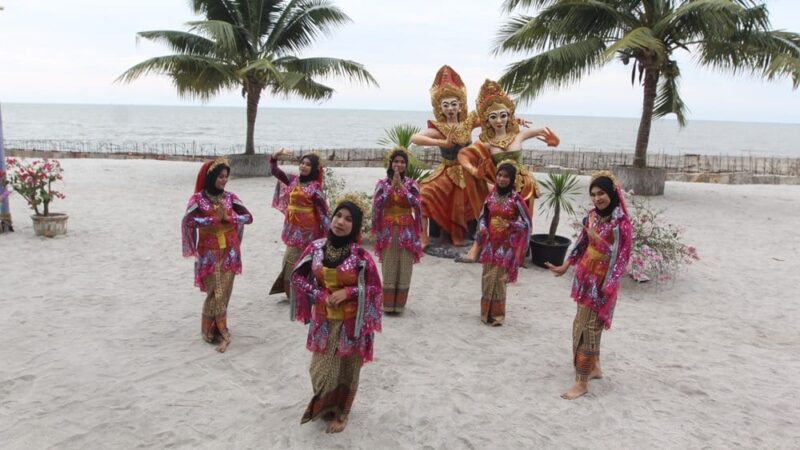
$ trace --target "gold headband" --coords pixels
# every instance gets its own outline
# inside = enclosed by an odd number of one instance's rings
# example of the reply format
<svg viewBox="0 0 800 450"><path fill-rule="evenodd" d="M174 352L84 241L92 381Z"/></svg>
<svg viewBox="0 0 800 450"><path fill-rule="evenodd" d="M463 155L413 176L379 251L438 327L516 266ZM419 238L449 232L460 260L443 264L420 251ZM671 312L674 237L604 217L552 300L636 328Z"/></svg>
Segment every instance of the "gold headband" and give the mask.
<svg viewBox="0 0 800 450"><path fill-rule="evenodd" d="M225 157L217 157L212 163L209 167L207 173L211 173L215 168L221 165L222 165L226 166L230 168L230 164L228 159Z"/></svg>
<svg viewBox="0 0 800 450"><path fill-rule="evenodd" d="M400 152L404 154L406 159L407 163L411 161L411 155L409 151L404 147L400 146L397 146L392 149L386 153L384 159L387 163L387 167L390 167L392 162L392 155L397 152Z"/></svg>
<svg viewBox="0 0 800 450"><path fill-rule="evenodd" d="M343 202L350 202L354 204L361 212L365 218L369 210L369 205L364 201L362 197L357 194L350 193L338 197L335 203L336 205L335 210L339 208Z"/></svg>
<svg viewBox="0 0 800 450"><path fill-rule="evenodd" d="M489 115L494 112L503 110L508 111L509 115L513 114L514 108L509 106L501 101L496 101L489 105L484 112L484 119L488 118Z"/></svg>
<svg viewBox="0 0 800 450"><path fill-rule="evenodd" d="M614 187L617 188L620 186L618 181L611 171L606 170L602 170L592 174L591 181L590 183L595 181L598 178L602 177L606 177L611 180Z"/></svg>

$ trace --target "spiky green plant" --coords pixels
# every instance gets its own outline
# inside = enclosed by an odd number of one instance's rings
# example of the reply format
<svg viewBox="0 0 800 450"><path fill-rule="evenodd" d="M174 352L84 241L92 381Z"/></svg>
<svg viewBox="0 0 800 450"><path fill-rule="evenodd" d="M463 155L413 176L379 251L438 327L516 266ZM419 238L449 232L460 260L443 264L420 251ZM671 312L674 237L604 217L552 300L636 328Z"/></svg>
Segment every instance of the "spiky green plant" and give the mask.
<svg viewBox="0 0 800 450"><path fill-rule="evenodd" d="M405 173L406 176L415 180L420 181L429 175L431 171L424 162L419 160L411 146L411 137L422 130L417 126L406 124L401 124L384 130L386 135L377 141L378 145L390 147L403 147L409 151L409 161Z"/></svg>
<svg viewBox="0 0 800 450"><path fill-rule="evenodd" d="M673 55L681 50L694 54L699 65L736 74L746 72L771 80L791 76L795 90L800 84L800 34L771 29L765 2L751 0L505 0L504 7L509 13L518 8L536 7L536 16L520 15L513 17L501 27L495 53L517 52L537 54L510 65L500 80L502 86L523 100L531 100L547 88L561 88L578 81L584 76L596 71L616 57L624 64L632 64L631 81L643 85L643 107L635 146L634 166L642 168L647 164L646 156L652 120L674 113L680 125L684 127L686 107L678 92L680 69Z"/></svg>
<svg viewBox="0 0 800 450"><path fill-rule="evenodd" d="M555 245L555 238L562 210L569 215L574 215L575 211L572 203L573 197L579 193L577 185L577 178L573 173L569 172L556 173L550 172L545 180L540 182L544 190L543 200L540 204L540 210L551 211L552 217L547 243L550 245Z"/></svg>
<svg viewBox="0 0 800 450"><path fill-rule="evenodd" d="M325 57L298 57L300 53L309 47L322 35L329 34L336 27L351 20L328 0L190 0L193 13L205 16L205 20L188 22L189 31L146 31L137 33L136 37L167 44L176 53L148 59L128 69L116 80L130 82L150 73L164 74L170 76L180 96L205 100L225 90L240 88L247 105L247 132L245 154L254 154L254 126L262 92L267 89L273 95L286 97L294 95L307 100L321 101L329 99L335 93L332 88L320 83L319 77L340 77L369 85L378 85L371 74L360 64L354 61Z"/></svg>

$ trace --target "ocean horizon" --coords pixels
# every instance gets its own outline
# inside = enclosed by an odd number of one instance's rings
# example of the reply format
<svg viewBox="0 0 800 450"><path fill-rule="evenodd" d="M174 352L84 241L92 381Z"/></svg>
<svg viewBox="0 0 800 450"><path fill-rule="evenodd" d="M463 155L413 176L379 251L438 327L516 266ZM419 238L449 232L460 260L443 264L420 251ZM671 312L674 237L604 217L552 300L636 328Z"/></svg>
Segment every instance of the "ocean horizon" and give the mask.
<svg viewBox="0 0 800 450"><path fill-rule="evenodd" d="M129 105L2 103L3 132L7 147L35 146L34 142L70 146L79 143L89 151L111 147L144 148L175 144L224 153L243 151L246 130L246 107L197 105ZM315 148L379 148L377 141L385 135L385 130L395 125L407 124L425 127L433 112L425 111L260 107L254 136L259 151L269 151L281 146L301 150ZM682 130L673 118L653 120L648 153L800 157L800 123L740 122L690 119ZM542 115L521 113L517 116L533 122L533 126L548 126L560 136L561 144L555 151L633 152L639 122L638 118ZM548 149L539 140L528 140L523 148ZM472 136L477 139L478 129Z"/></svg>

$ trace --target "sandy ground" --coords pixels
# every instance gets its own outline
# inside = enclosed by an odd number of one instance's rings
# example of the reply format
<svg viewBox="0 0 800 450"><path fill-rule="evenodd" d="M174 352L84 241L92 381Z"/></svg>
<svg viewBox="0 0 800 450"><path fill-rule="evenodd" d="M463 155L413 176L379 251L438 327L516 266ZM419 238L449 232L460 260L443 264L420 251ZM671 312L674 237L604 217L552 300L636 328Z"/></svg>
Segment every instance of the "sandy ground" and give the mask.
<svg viewBox="0 0 800 450"><path fill-rule="evenodd" d="M199 338L202 295L192 284L192 261L180 257L179 222L200 164L148 161L65 160L67 199L58 201L53 209L70 213L69 235L56 239L35 238L26 207L17 195L11 198L17 233L0 236L3 260L0 295L5 340L0 348L0 444L4 448L520 448L524 447L669 448L800 448L800 308L796 289L800 280L800 186L744 186L668 183L667 194L653 203L666 208L668 220L688 225L687 241L697 246L702 259L672 283L660 286L623 283L613 328L602 336L604 379L591 383L590 394L575 401L561 400L558 394L572 383L571 327L575 306L569 297L570 277L555 278L541 268L522 269L518 283L509 288L506 326L492 329L479 323L480 267L427 257L415 268L408 308L404 316L384 318L384 332L376 338L375 361L365 366L348 428L341 435L325 435L322 423L298 424L311 393L304 326L288 320L288 304L265 294L280 267L283 246L278 239L283 217L269 206L275 179L233 179L227 187L238 194L255 215L243 242L244 273L237 279L228 315L234 342L223 356ZM354 189L371 190L382 171L374 169L337 169Z"/></svg>

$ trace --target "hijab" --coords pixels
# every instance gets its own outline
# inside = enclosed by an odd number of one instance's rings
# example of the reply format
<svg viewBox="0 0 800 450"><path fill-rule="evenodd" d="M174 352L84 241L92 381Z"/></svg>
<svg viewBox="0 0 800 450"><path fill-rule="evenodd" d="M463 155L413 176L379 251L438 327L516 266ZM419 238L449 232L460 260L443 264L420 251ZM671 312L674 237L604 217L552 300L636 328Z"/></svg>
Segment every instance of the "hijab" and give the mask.
<svg viewBox="0 0 800 450"><path fill-rule="evenodd" d="M604 176L600 176L591 182L589 188L590 193L594 187L598 187L608 195L610 199L609 205L604 210L597 209L598 214L602 217L609 217L613 211L619 204L620 200L612 180L608 177Z"/></svg>
<svg viewBox="0 0 800 450"><path fill-rule="evenodd" d="M350 212L352 219L352 228L350 233L346 236L336 236L330 228L328 232L326 247L328 247L324 253L323 266L331 268L336 267L345 259L349 256L349 245L357 241L361 231L363 220L363 214L360 208L350 201L342 201L335 209L332 216L335 216L338 211L342 209L346 209Z"/></svg>
<svg viewBox="0 0 800 450"><path fill-rule="evenodd" d="M225 190L218 189L215 185L217 178L224 169L230 174L230 167L224 164L219 164L211 171L206 173L203 187L204 191L210 195L215 196L222 194Z"/></svg>
<svg viewBox="0 0 800 450"><path fill-rule="evenodd" d="M303 159L308 159L311 165L311 170L308 175L299 175L299 181L302 183L311 182L309 181L319 180L320 162L319 157L315 154L309 153L301 157L301 163Z"/></svg>
<svg viewBox="0 0 800 450"><path fill-rule="evenodd" d="M501 172L505 172L509 176L510 180L509 184L505 187L501 187L498 185L496 185L496 189L499 194L504 196L509 194L515 187L515 184L517 172L516 167L511 164L501 164L496 171L496 175Z"/></svg>

